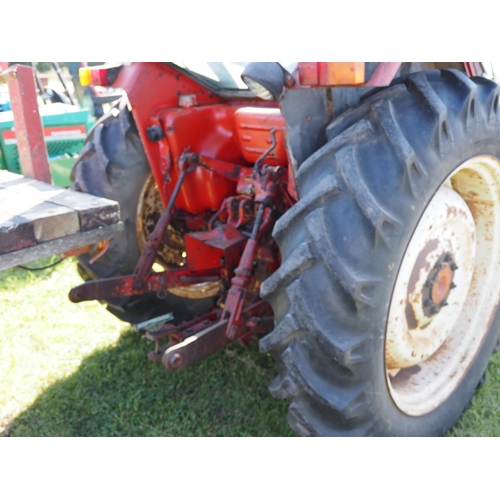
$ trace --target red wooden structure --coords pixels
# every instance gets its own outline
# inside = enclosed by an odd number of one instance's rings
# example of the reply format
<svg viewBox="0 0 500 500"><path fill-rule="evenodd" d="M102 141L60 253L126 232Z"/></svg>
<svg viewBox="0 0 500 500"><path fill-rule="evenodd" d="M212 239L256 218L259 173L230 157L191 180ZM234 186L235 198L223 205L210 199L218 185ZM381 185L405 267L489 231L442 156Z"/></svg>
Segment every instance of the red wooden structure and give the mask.
<svg viewBox="0 0 500 500"><path fill-rule="evenodd" d="M14 124L18 141L18 146L22 169L25 175L47 183L51 183L51 178L47 152L43 134L42 124L38 108L37 96L33 69L31 67L17 64L7 68L7 63L0 62L0 82L8 83L12 109L14 117Z"/></svg>

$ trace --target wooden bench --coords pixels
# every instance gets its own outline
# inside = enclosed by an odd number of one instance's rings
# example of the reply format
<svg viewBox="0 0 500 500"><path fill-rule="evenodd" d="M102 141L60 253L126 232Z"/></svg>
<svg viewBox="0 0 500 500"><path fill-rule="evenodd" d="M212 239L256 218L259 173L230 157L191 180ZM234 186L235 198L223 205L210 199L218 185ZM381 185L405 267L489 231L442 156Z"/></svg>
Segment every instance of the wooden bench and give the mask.
<svg viewBox="0 0 500 500"><path fill-rule="evenodd" d="M120 220L119 204L115 201L68 190L0 169L0 270L23 264L44 257L65 252L108 239L123 228L123 224Z"/></svg>

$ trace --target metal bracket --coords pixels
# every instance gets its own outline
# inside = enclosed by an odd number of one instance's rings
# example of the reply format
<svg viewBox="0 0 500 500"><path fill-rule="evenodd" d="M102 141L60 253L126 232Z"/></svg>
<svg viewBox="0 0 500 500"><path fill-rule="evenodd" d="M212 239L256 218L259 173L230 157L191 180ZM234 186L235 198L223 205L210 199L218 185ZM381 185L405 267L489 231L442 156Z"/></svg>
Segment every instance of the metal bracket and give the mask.
<svg viewBox="0 0 500 500"><path fill-rule="evenodd" d="M229 321L228 319L222 319L219 311L215 322L209 321L199 322L195 327L203 324L206 325L204 329L188 337L183 341L168 348L164 353L162 359L163 364L167 370L174 371L189 366L213 353L228 344L233 340L226 336L226 331ZM257 325L253 318L264 316L270 312L270 306L262 300L261 300L248 307L242 312L242 316L249 321L249 325L244 328L240 336L246 339L253 335L267 332L270 328L268 324Z"/></svg>
<svg viewBox="0 0 500 500"><path fill-rule="evenodd" d="M182 286L188 286L198 282L216 281L220 280L219 269L213 269L197 271L191 271L185 267L180 269L174 269L163 272L150 275L141 288L134 287L135 281L137 275L133 275L89 281L72 289L69 295L70 300L75 303L91 300L107 300L113 297L118 297L138 295L150 292L162 292L170 288Z"/></svg>

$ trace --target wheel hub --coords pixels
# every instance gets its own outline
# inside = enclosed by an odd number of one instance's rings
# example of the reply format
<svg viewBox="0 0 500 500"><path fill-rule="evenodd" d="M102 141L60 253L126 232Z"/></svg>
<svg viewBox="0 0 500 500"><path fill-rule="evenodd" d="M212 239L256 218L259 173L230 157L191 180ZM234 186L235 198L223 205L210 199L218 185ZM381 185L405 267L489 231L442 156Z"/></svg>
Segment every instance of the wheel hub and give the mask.
<svg viewBox="0 0 500 500"><path fill-rule="evenodd" d="M428 278L425 283L422 293L422 302L424 314L429 317L433 316L439 312L441 308L448 305L447 299L452 288L457 287L453 282L454 272L458 267L454 261L451 253L445 252L438 260L429 274Z"/></svg>
<svg viewBox="0 0 500 500"><path fill-rule="evenodd" d="M475 228L473 216L464 200L449 185L444 185L435 195L422 217L408 248L400 270L399 277L395 288L388 326L386 344L386 361L388 368L392 370L412 367L424 361L434 354L446 340L455 323L465 300L473 276L475 251ZM459 286L455 287L455 281Z"/></svg>

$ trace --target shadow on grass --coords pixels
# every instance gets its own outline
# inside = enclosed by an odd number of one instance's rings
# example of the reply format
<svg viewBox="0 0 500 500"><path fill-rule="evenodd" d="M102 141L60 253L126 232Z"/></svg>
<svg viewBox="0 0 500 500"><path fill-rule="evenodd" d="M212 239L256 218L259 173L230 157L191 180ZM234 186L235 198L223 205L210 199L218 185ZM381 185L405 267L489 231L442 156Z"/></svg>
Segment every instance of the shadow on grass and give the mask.
<svg viewBox="0 0 500 500"><path fill-rule="evenodd" d="M294 436L286 422L287 402L275 400L266 387L275 375L275 367L273 359L259 352L256 341L248 349L236 344L230 345L199 363L179 372L167 372L161 364L153 364L145 357L151 345L132 328L123 332L116 346L96 352L82 361L78 370L70 376L53 384L24 412L14 420L0 436ZM470 406L447 436L500 436L500 428L498 396L500 392L500 355L495 355L490 364L485 385L477 392Z"/></svg>
<svg viewBox="0 0 500 500"><path fill-rule="evenodd" d="M4 432L5 436L293 436L286 422L287 404L272 397L266 388L276 373L273 359L259 352L256 341L249 349L236 344L228 347L186 370L173 373L167 372L161 364L153 364L145 357L151 346L136 330L128 329L122 335L118 344L114 347L96 352L84 360L77 371L67 378L56 382L37 399L31 407L14 420Z"/></svg>

